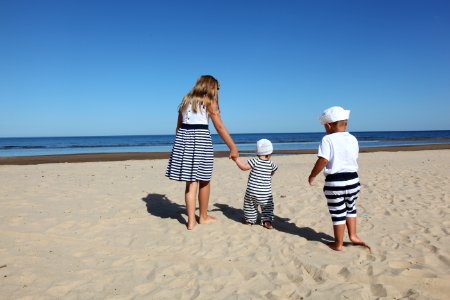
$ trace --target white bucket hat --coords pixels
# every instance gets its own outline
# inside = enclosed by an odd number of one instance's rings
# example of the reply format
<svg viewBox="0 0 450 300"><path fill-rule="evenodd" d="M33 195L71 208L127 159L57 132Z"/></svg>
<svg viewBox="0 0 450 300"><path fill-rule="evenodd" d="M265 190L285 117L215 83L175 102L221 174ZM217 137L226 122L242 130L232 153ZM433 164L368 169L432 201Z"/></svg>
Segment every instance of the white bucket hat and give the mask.
<svg viewBox="0 0 450 300"><path fill-rule="evenodd" d="M272 144L269 140L265 139L259 139L261 140L257 141L256 154L259 155L267 155L272 154L273 150L273 148Z"/></svg>
<svg viewBox="0 0 450 300"><path fill-rule="evenodd" d="M345 110L341 107L339 106L335 106L329 108L324 111L320 117L320 121L322 125L324 125L328 123L333 123L337 121L345 120L349 120L350 110Z"/></svg>

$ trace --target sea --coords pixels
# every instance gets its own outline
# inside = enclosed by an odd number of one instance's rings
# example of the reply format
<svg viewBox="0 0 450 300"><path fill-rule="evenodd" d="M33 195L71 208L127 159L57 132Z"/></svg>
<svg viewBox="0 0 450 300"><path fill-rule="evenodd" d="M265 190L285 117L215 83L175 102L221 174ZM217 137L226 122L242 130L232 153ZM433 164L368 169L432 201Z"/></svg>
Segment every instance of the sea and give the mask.
<svg viewBox="0 0 450 300"><path fill-rule="evenodd" d="M141 152L170 152L175 139L175 135L129 135L125 136L84 136L62 137L32 137L10 138L0 138L0 157L31 156L77 154L108 153ZM361 149L375 147L388 147L445 144L450 144L450 130L439 130L437 131L387 131L365 132L351 132L358 140ZM264 138L269 139L273 144L274 150L308 150L317 149L320 141L325 133L250 133L230 134L240 151L249 152L255 151L257 140ZM228 151L227 147L217 134L211 134L215 151Z"/></svg>

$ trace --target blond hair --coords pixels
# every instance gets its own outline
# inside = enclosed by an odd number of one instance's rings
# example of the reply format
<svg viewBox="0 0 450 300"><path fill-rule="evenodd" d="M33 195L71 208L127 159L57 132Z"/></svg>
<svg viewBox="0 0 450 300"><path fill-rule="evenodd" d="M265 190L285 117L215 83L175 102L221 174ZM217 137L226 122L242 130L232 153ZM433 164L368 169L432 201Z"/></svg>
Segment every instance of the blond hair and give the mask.
<svg viewBox="0 0 450 300"><path fill-rule="evenodd" d="M190 103L194 112L197 112L200 106L203 105L207 108L214 100L218 102L218 94L219 84L217 80L213 76L209 75L202 75L197 81L194 87L188 94L184 96L179 106L178 111L182 112L186 110Z"/></svg>

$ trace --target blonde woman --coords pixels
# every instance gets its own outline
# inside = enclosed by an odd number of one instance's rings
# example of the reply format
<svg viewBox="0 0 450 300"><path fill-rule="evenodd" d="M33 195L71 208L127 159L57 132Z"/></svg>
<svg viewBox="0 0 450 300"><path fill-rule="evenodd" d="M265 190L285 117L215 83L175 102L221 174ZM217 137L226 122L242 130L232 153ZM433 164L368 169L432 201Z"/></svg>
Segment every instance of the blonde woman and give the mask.
<svg viewBox="0 0 450 300"><path fill-rule="evenodd" d="M183 99L179 106L176 133L176 137L169 160L166 172L166 176L172 180L181 181L186 182L185 193L185 200L188 219L187 226L187 230L192 230L197 224L195 212L196 208L196 199L198 195L200 215L199 213L199 224L206 224L214 222L215 218L208 215L208 208L210 192L210 181L212 176L214 155L212 141L208 125L210 118L216 130L230 150L229 158L236 159L239 155L237 148L235 144L221 120L218 101L219 82L212 76L208 75L204 75L199 78L193 88Z"/></svg>

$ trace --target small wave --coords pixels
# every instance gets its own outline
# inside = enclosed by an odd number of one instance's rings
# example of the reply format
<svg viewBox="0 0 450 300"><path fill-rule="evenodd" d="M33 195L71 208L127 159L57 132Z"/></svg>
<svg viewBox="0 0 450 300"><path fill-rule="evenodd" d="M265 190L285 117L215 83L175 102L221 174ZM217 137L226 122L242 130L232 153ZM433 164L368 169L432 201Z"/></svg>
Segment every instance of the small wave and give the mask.
<svg viewBox="0 0 450 300"><path fill-rule="evenodd" d="M26 149L46 149L49 147L43 146L0 146L0 150L9 150Z"/></svg>
<svg viewBox="0 0 450 300"><path fill-rule="evenodd" d="M409 141L413 142L420 141L424 141L428 142L435 141L450 141L450 138L443 137L439 138L435 137L421 137L413 138L415 137L410 138L406 137L408 138L385 138L381 140L386 141L400 141L404 142Z"/></svg>
<svg viewBox="0 0 450 300"><path fill-rule="evenodd" d="M99 144L91 145L70 145L58 146L54 145L48 146L16 146L14 145L0 146L0 150L21 150L44 149L78 149L101 148L121 148L142 147L146 147L165 146L169 146L172 144L164 143L140 143L136 144L117 144L103 145Z"/></svg>
<svg viewBox="0 0 450 300"><path fill-rule="evenodd" d="M106 144L86 145L75 145L56 147L51 147L54 148L72 148L76 149L81 148L120 148L141 147L145 147L166 146L170 146L173 144L169 143L161 143L154 142L150 143L143 143L123 144Z"/></svg>

